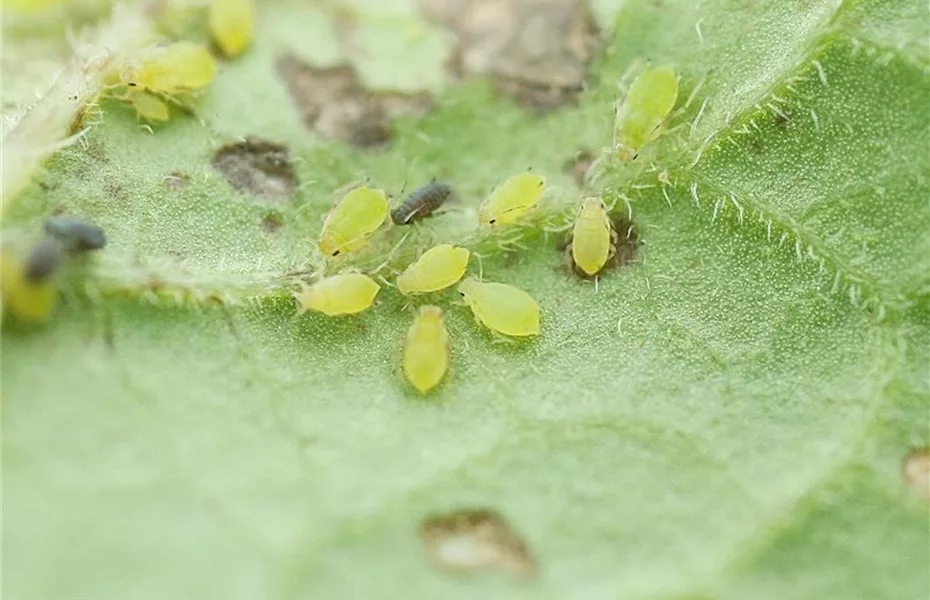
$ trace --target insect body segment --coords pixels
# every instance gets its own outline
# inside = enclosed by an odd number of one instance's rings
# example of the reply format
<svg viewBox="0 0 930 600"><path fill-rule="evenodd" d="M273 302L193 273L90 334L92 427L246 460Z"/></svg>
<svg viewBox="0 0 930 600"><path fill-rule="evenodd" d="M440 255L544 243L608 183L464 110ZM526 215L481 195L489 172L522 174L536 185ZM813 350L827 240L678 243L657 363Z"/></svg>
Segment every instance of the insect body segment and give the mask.
<svg viewBox="0 0 930 600"><path fill-rule="evenodd" d="M430 215L453 195L453 190L449 185L437 181L433 181L416 189L408 196L404 202L391 211L391 216L394 223L398 225L406 225L424 218Z"/></svg>
<svg viewBox="0 0 930 600"><path fill-rule="evenodd" d="M594 275L602 269L610 256L611 248L611 225L605 207L600 199L591 197L583 200L573 228L572 249L572 257L576 265L588 275Z"/></svg>
<svg viewBox="0 0 930 600"><path fill-rule="evenodd" d="M24 321L37 323L45 321L54 309L57 299L57 290L53 277L59 266L61 247L56 241L47 239L39 243L23 258L10 249L4 248L0 257L0 285L5 309Z"/></svg>
<svg viewBox="0 0 930 600"><path fill-rule="evenodd" d="M359 249L367 243L369 237L381 226L388 214L388 202L383 191L363 186L349 191L329 214L324 223L319 243L320 251L327 256L334 256Z"/></svg>
<svg viewBox="0 0 930 600"><path fill-rule="evenodd" d="M430 249L422 255L397 278L396 283L399 291L404 294L413 294L439 291L452 285L461 279L466 270L470 254L467 249L453 246L448 244L441 244Z"/></svg>
<svg viewBox="0 0 930 600"><path fill-rule="evenodd" d="M44 227L46 234L62 243L67 250L77 252L83 252L105 248L107 240L103 229L92 223L74 217L56 216L45 220Z"/></svg>
<svg viewBox="0 0 930 600"><path fill-rule="evenodd" d="M540 332L540 308L534 299L523 290L507 284L484 282L468 277L460 284L458 289L478 320L483 324L493 330L506 335L518 337L536 335Z"/></svg>
<svg viewBox="0 0 930 600"><path fill-rule="evenodd" d="M127 94L126 98L136 111L137 116L147 120L164 122L170 120L170 111L168 105L157 96L145 91L141 90L139 91L133 91Z"/></svg>
<svg viewBox="0 0 930 600"><path fill-rule="evenodd" d="M170 95L200 90L208 85L214 78L216 71L216 63L206 47L197 43L186 41L180 41L164 46L156 46L145 52L140 59L130 64L121 76L128 86L140 88L154 93Z"/></svg>
<svg viewBox="0 0 930 600"><path fill-rule="evenodd" d="M332 276L324 279L294 294L301 306L299 311L312 310L331 316L336 316L360 313L371 306L380 289L379 285L366 275L358 273L351 273Z"/></svg>
<svg viewBox="0 0 930 600"><path fill-rule="evenodd" d="M447 371L449 362L449 339L441 311L438 307L426 305L420 308L408 333L405 343L403 365L404 373L412 385L422 393L426 393L437 385L442 379Z"/></svg>
<svg viewBox="0 0 930 600"><path fill-rule="evenodd" d="M645 70L634 80L626 97L617 110L615 122L615 146L621 160L633 160L646 144L658 138L662 126L675 104L678 96L678 79L673 69L667 67L657 68L652 67Z"/></svg>
<svg viewBox="0 0 930 600"><path fill-rule="evenodd" d="M535 206L540 200L545 182L545 178L530 172L525 172L512 177L496 188L484 202L479 209L478 216L479 222L483 225L492 225L512 223L516 221Z"/></svg>
<svg viewBox="0 0 930 600"><path fill-rule="evenodd" d="M208 18L209 27L213 40L226 57L235 57L242 53L252 40L254 29L254 0L211 0Z"/></svg>

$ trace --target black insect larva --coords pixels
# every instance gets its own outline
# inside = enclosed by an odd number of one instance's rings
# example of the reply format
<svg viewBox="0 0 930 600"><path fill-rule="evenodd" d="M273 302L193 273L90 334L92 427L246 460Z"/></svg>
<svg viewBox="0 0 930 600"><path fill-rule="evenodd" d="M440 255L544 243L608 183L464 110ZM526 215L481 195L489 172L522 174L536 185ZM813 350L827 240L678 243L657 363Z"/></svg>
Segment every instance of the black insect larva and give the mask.
<svg viewBox="0 0 930 600"><path fill-rule="evenodd" d="M453 195L453 189L448 185L438 181L433 181L418 188L411 193L402 204L392 209L391 216L394 223L398 225L405 225L426 217L432 213Z"/></svg>
<svg viewBox="0 0 930 600"><path fill-rule="evenodd" d="M102 228L92 223L77 218L64 216L58 216L47 219L43 225L46 233L60 242L64 247L70 251L82 252L100 249L106 245L106 237Z"/></svg>

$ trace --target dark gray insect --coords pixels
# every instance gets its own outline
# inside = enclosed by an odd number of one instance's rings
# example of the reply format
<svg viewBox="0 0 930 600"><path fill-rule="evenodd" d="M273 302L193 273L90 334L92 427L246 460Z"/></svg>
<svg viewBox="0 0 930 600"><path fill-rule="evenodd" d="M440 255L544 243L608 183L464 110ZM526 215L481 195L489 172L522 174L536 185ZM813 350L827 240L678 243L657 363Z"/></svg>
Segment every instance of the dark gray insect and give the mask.
<svg viewBox="0 0 930 600"><path fill-rule="evenodd" d="M68 251L77 252L85 252L104 248L107 242L103 229L92 223L78 218L63 216L56 216L45 220L44 227L46 233L60 242Z"/></svg>
<svg viewBox="0 0 930 600"><path fill-rule="evenodd" d="M393 222L398 225L405 225L427 217L449 199L454 193L449 185L434 180L414 190L403 203L393 209L391 215Z"/></svg>
<svg viewBox="0 0 930 600"><path fill-rule="evenodd" d="M23 275L26 280L33 283L40 283L48 279L59 267L62 257L62 244L55 238L45 238L31 249L27 255L23 267Z"/></svg>

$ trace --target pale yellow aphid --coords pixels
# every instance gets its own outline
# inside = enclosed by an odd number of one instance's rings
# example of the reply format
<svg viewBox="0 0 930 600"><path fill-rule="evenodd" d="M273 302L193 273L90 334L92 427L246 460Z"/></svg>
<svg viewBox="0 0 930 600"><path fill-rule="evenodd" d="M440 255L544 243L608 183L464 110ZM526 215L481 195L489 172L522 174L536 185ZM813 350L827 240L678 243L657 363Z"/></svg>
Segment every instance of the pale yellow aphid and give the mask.
<svg viewBox="0 0 930 600"><path fill-rule="evenodd" d="M180 41L166 45L153 47L145 51L122 72L121 79L129 86L156 93L169 95L197 91L207 86L214 78L216 71L215 60L204 45L188 41Z"/></svg>
<svg viewBox="0 0 930 600"><path fill-rule="evenodd" d="M540 200L545 182L545 177L529 172L525 172L511 177L495 189L479 208L478 215L479 223L483 225L494 225L511 223L517 220L534 207Z"/></svg>
<svg viewBox="0 0 930 600"><path fill-rule="evenodd" d="M389 208L386 196L382 190L361 186L349 191L327 216L320 236L319 247L322 253L327 256L335 256L356 250L364 246L371 234L377 230L388 216Z"/></svg>
<svg viewBox="0 0 930 600"><path fill-rule="evenodd" d="M657 68L653 67L646 69L634 80L627 95L617 110L615 120L615 146L619 158L624 161L634 159L645 145L659 137L662 126L677 101L678 91L678 78L674 70L668 67Z"/></svg>
<svg viewBox="0 0 930 600"><path fill-rule="evenodd" d="M540 308L534 299L523 290L506 284L483 282L467 277L458 288L466 303L472 310L476 318L483 324L493 330L509 336L524 336L537 335L540 330Z"/></svg>
<svg viewBox="0 0 930 600"><path fill-rule="evenodd" d="M453 246L448 244L440 244L426 251L397 278L396 283L398 290L403 294L413 294L433 292L444 289L454 284L461 279L466 270L470 254L467 249Z"/></svg>
<svg viewBox="0 0 930 600"><path fill-rule="evenodd" d="M601 270L608 260L611 250L611 224L603 203L599 198L590 197L583 200L574 224L572 242L572 257L576 265L585 273L593 276Z"/></svg>
<svg viewBox="0 0 930 600"><path fill-rule="evenodd" d="M332 276L321 280L309 286L294 294L300 305L299 313L310 309L331 316L354 314L364 311L372 305L380 289L379 285L368 276L358 273L351 273Z"/></svg>
<svg viewBox="0 0 930 600"><path fill-rule="evenodd" d="M224 55L228 57L235 57L242 53L252 40L254 29L255 9L253 0L212 0L209 9L208 22L212 38Z"/></svg>
<svg viewBox="0 0 930 600"><path fill-rule="evenodd" d="M58 291L52 276L57 266L57 258L50 256L42 256L34 251L28 256L22 257L10 249L4 248L0 257L0 290L3 300L3 308L23 321L37 323L46 321L54 309L57 302Z"/></svg>
<svg viewBox="0 0 930 600"><path fill-rule="evenodd" d="M403 367L406 377L414 387L422 393L426 393L433 388L441 381L448 369L449 361L449 337L444 323L442 309L427 305L420 308L410 328L405 341Z"/></svg>
<svg viewBox="0 0 930 600"><path fill-rule="evenodd" d="M145 119L156 121L168 121L170 118L170 113L168 105L158 97L150 93L143 91L132 91L127 96L127 98L135 109L138 116Z"/></svg>

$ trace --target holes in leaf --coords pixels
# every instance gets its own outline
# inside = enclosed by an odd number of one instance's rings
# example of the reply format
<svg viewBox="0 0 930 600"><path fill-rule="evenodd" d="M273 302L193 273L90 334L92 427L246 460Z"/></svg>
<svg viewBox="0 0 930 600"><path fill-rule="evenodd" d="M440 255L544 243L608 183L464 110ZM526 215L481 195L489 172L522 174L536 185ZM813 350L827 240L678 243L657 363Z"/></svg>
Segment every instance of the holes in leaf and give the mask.
<svg viewBox="0 0 930 600"><path fill-rule="evenodd" d="M523 577L533 575L537 568L535 559L522 537L514 531L503 517L492 509L482 507L457 510L450 513L431 516L422 521L420 527L420 537L433 563L446 570L462 573L471 573L485 570L498 569Z"/></svg>
<svg viewBox="0 0 930 600"><path fill-rule="evenodd" d="M248 194L269 200L282 201L291 198L295 191L297 182L288 150L286 146L257 138L251 137L244 141L226 145L219 149L213 156L212 165L235 188Z"/></svg>

